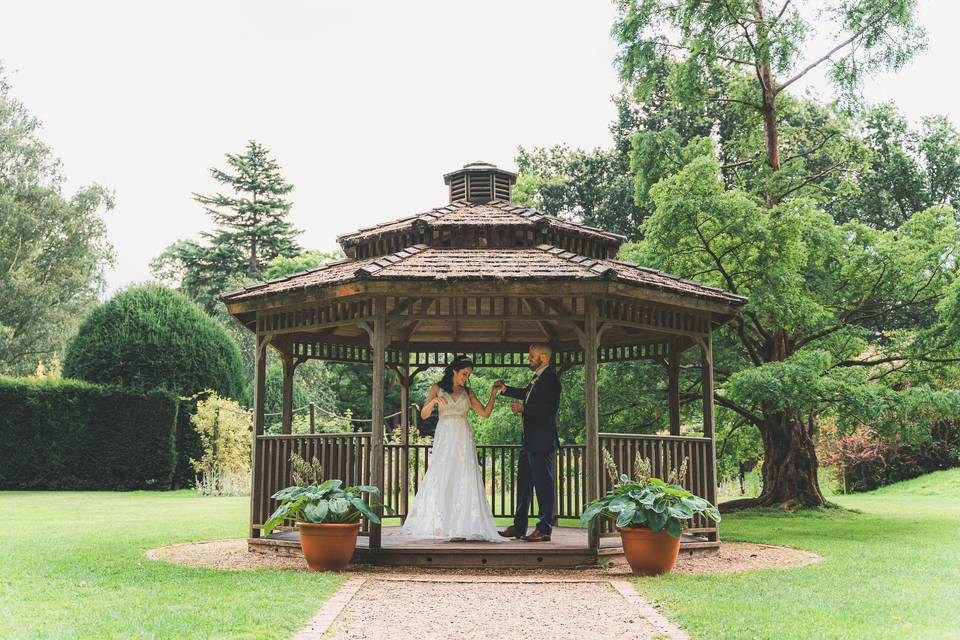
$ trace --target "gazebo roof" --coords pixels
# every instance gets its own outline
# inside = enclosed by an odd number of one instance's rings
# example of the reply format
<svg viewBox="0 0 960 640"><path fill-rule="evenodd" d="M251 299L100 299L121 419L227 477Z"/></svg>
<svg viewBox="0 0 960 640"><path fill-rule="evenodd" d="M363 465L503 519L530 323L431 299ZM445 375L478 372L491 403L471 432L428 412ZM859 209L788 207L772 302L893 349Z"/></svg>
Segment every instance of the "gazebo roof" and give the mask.
<svg viewBox="0 0 960 640"><path fill-rule="evenodd" d="M364 240L412 229L417 227L437 229L473 226L506 226L543 232L550 229L569 234L580 234L617 248L625 241L625 237L592 227L567 221L552 215L507 201L495 200L483 203L458 201L412 216L361 229L338 237L338 241L346 251Z"/></svg>
<svg viewBox="0 0 960 640"><path fill-rule="evenodd" d="M227 293L222 298L229 304L360 281L507 282L534 282L562 287L563 282L608 281L731 306L731 313L747 302L746 298L651 269L614 259L625 237L495 198L494 194L508 197L516 175L478 161L443 177L450 189L451 203L423 213L356 231L337 238L349 258L310 270Z"/></svg>
<svg viewBox="0 0 960 640"><path fill-rule="evenodd" d="M316 287L344 284L359 280L428 280L437 281L464 280L563 282L563 281L604 280L620 281L631 285L739 306L746 302L746 298L648 268L618 260L590 258L548 244L519 248L436 248L420 244L386 255L363 259L346 259L282 278L254 285L226 294L223 299L228 302L247 300Z"/></svg>

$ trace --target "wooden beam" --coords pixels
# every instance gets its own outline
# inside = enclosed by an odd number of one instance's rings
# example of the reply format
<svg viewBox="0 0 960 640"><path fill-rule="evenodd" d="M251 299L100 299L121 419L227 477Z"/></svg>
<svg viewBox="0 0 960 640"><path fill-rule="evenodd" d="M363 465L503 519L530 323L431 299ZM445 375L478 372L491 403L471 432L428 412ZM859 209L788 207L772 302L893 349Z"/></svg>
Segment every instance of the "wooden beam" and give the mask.
<svg viewBox="0 0 960 640"><path fill-rule="evenodd" d="M372 365L372 406L370 483L384 491L384 388L386 335L385 302L383 296L374 299L374 315L371 329ZM382 525L370 523L369 548L379 548L381 544ZM376 506L375 513L382 516L382 507Z"/></svg>
<svg viewBox="0 0 960 640"><path fill-rule="evenodd" d="M586 301L583 350L584 354L585 431L585 469L586 473L585 484L588 503L599 498L599 481L600 463L599 440L599 413L597 379L598 375L597 332L597 311L595 301L589 296ZM599 523L595 523L589 530L589 547L595 550L599 548L599 538L600 530Z"/></svg>
<svg viewBox="0 0 960 640"><path fill-rule="evenodd" d="M253 527L262 523L254 523L255 506L263 479L258 476L261 471L257 462L257 453L259 446L257 436L264 434L267 354L266 348L269 338L260 334L256 335L253 409L253 426L251 454L251 497L249 531L249 537L254 538L260 536L260 529Z"/></svg>
<svg viewBox="0 0 960 640"><path fill-rule="evenodd" d="M708 486L706 499L715 505L717 501L716 452L714 406L714 385L712 336L707 336L700 341L701 355L703 419L703 426L704 436L710 439L710 443L708 460L709 468L707 475ZM713 541L719 541L719 528L713 535Z"/></svg>
<svg viewBox="0 0 960 640"><path fill-rule="evenodd" d="M671 341L667 361L669 425L670 434L674 436L680 436L680 414L679 391L680 353L676 346L676 341Z"/></svg>
<svg viewBox="0 0 960 640"><path fill-rule="evenodd" d="M292 434L293 398L293 393L295 365L293 356L289 349L285 349L282 355L282 373L283 377L282 390L281 432L285 434Z"/></svg>

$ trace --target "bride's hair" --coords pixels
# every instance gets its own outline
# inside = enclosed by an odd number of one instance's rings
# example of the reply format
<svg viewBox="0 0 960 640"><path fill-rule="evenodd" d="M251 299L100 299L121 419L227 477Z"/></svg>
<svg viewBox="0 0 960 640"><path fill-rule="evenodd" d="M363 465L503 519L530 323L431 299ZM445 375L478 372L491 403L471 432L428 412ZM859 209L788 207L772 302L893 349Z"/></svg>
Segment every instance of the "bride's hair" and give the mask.
<svg viewBox="0 0 960 640"><path fill-rule="evenodd" d="M443 376L438 383L439 388L443 390L449 394L453 392L453 377L456 372L466 368L474 368L474 364L472 360L464 356L456 356L452 362L445 367Z"/></svg>

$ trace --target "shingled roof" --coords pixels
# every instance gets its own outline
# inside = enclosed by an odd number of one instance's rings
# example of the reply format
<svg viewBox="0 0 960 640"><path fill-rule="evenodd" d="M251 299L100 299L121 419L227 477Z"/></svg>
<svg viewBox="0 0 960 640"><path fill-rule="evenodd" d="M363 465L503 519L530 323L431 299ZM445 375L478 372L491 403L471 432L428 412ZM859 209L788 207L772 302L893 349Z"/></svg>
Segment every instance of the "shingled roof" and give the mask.
<svg viewBox="0 0 960 640"><path fill-rule="evenodd" d="M361 229L351 233L339 236L337 240L345 249L352 245L369 238L414 228L418 225L434 228L461 226L513 226L535 228L539 225L571 233L583 234L618 246L627 239L623 236L585 225L570 222L530 207L523 206L510 202L495 200L484 203L475 203L461 200L412 216Z"/></svg>
<svg viewBox="0 0 960 640"><path fill-rule="evenodd" d="M509 195L515 175L479 161L443 177L450 188L451 203L420 214L360 230L337 238L350 258L225 294L223 298L227 303L359 281L527 281L558 284L574 281L617 281L635 286L737 306L745 304L746 298L644 267L614 259L625 237L565 220L507 201L491 198L495 195Z"/></svg>
<svg viewBox="0 0 960 640"><path fill-rule="evenodd" d="M389 255L357 260L342 260L300 273L248 287L225 295L224 300L230 302L250 299L316 287L344 284L358 280L505 281L528 281L553 282L595 280L621 281L632 285L740 306L746 302L746 298L652 269L621 261L586 257L549 245L541 245L531 248L493 249L471 248L436 248L423 245L415 245Z"/></svg>

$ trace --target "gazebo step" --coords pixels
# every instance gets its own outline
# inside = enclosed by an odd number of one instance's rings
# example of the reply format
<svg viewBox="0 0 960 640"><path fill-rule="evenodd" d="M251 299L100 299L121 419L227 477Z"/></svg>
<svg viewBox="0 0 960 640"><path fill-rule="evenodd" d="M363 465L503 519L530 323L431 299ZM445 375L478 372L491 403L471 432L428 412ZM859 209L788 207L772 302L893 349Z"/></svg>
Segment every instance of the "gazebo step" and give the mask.
<svg viewBox="0 0 960 640"><path fill-rule="evenodd" d="M379 565L460 568L533 568L537 567L570 568L594 566L602 559L610 560L623 554L619 536L603 537L597 553L588 548L586 530L569 527L555 527L551 543L531 543L515 540L498 543L476 542L452 542L441 540L415 540L398 538L399 527L383 527L382 548L371 550L365 537L360 538L352 561ZM248 538L248 551L296 557L302 556L298 531L283 531L264 538ZM684 535L681 540L681 555L713 555L719 552L719 542L709 541L700 536Z"/></svg>

